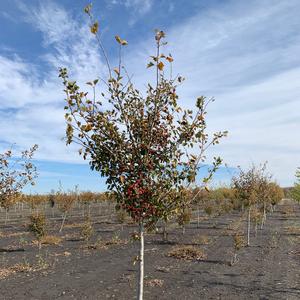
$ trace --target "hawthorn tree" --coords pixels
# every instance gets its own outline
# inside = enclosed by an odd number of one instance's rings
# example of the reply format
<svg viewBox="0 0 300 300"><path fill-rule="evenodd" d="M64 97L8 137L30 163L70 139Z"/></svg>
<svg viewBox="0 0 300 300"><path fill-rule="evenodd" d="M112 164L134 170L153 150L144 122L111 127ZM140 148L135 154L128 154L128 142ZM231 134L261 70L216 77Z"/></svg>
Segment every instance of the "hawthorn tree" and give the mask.
<svg viewBox="0 0 300 300"><path fill-rule="evenodd" d="M269 182L270 197L270 201L271 209L272 213L274 211L274 207L284 198L284 192L282 188L275 182L271 182L270 184ZM299 190L300 191L300 187ZM300 196L300 192L299 193Z"/></svg>
<svg viewBox="0 0 300 300"><path fill-rule="evenodd" d="M196 100L196 111L181 108L178 103L177 87L184 79L180 76L166 78L164 70L167 64L172 64L174 58L170 55L165 55L160 51L164 43L165 33L157 29L155 36L156 53L146 67L154 68L155 84L147 84L145 96L134 86L121 59L121 50L129 43L118 36L115 37L120 53L118 65L112 68L98 33L98 22L95 22L91 13L91 7L89 4L85 9L91 20L91 30L106 60L108 74L108 78L102 78L86 83L91 86L93 91L91 95L80 89L76 82L69 80L67 69L62 67L58 76L62 78L66 95L66 144L76 143L80 146L79 153L85 159L89 159L90 168L99 172L105 177L108 190L112 192L117 204L117 208L125 210L139 226L140 251L139 256L139 278L138 299L143 299L144 261L144 228L156 224L159 219L166 220L181 208L184 190L195 181L197 173L205 159L205 151L212 145L216 145L227 132L217 132L210 137L207 132L206 116L208 104L214 100L201 96ZM206 179L208 180L221 162L220 158L216 157ZM100 98L95 92L100 82L102 82Z"/></svg>
<svg viewBox="0 0 300 300"><path fill-rule="evenodd" d="M45 236L46 232L46 219L44 214L41 214L37 213L35 214L34 214L29 217L30 221L28 228L30 232L32 232L36 238L38 243L38 247L40 251L41 250L42 242L42 238Z"/></svg>
<svg viewBox="0 0 300 300"><path fill-rule="evenodd" d="M266 220L266 214L269 207L276 204L282 199L283 195L282 189L274 182L271 181L272 176L266 172L266 162L258 167L253 165L248 171L243 171L241 168L238 175L232 178L232 188L234 189L236 197L242 204L243 207L247 207L248 211L247 232L247 245L250 246L250 237L251 217L255 222L255 228L257 228L257 224L260 218L261 230ZM251 209L253 215L251 215Z"/></svg>
<svg viewBox="0 0 300 300"><path fill-rule="evenodd" d="M270 187L271 177L272 177L270 174L266 173L266 171L267 163L263 164L261 168L257 169L257 177L256 175L257 181L257 205L260 205L261 219L260 221L261 225L261 229L262 229L264 225L266 220L266 216L268 205L270 204L271 198L272 196Z"/></svg>
<svg viewBox="0 0 300 300"><path fill-rule="evenodd" d="M0 206L5 209L6 214L5 221L5 225L7 221L8 211L10 207L16 200L19 197L22 190L25 186L29 184L34 185L34 181L37 177L37 172L35 167L32 162L33 156L38 147L39 146L35 145L28 150L22 151L20 157L14 157L12 149L0 154Z"/></svg>
<svg viewBox="0 0 300 300"><path fill-rule="evenodd" d="M296 181L292 190L291 193L292 198L296 201L300 203L300 168L298 168L295 175L296 179Z"/></svg>
<svg viewBox="0 0 300 300"><path fill-rule="evenodd" d="M266 172L266 168L267 164L265 162L261 167L257 169L257 205L258 205L262 215L261 220L261 230L266 222L267 216L267 212L273 209L274 206L284 197L283 192L280 186L276 182L272 181L272 175Z"/></svg>
<svg viewBox="0 0 300 300"><path fill-rule="evenodd" d="M243 207L247 207L248 211L247 222L247 245L250 246L250 240L251 218L251 211L252 207L257 201L258 179L258 175L255 166L253 166L247 171L245 171L240 168L240 173L232 178L232 186L235 191L237 197L242 203Z"/></svg>

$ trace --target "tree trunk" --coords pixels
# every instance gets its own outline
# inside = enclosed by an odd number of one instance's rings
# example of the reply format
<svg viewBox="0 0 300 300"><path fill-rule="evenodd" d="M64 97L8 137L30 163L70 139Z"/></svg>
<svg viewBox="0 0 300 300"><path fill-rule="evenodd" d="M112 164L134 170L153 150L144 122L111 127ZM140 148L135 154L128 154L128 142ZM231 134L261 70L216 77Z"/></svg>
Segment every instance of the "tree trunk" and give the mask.
<svg viewBox="0 0 300 300"><path fill-rule="evenodd" d="M232 259L231 257L231 262L230 263L232 267L237 261L237 253L234 253Z"/></svg>
<svg viewBox="0 0 300 300"><path fill-rule="evenodd" d="M64 213L63 219L59 232L61 232L63 228L66 218L67 213Z"/></svg>
<svg viewBox="0 0 300 300"><path fill-rule="evenodd" d="M144 278L144 229L143 222L140 222L140 245L139 266L139 277L138 296L138 300L143 300L143 296Z"/></svg>
<svg viewBox="0 0 300 300"><path fill-rule="evenodd" d="M256 220L255 225L255 238L257 235L258 224Z"/></svg>
<svg viewBox="0 0 300 300"><path fill-rule="evenodd" d="M163 240L165 243L168 239L168 237L167 234L168 236L167 231L167 224L164 220L163 229Z"/></svg>
<svg viewBox="0 0 300 300"><path fill-rule="evenodd" d="M5 225L7 225L8 215L8 208L5 208Z"/></svg>
<svg viewBox="0 0 300 300"><path fill-rule="evenodd" d="M261 229L263 229L264 223L265 225L266 217L266 207L265 202L263 208L263 213L261 225Z"/></svg>
<svg viewBox="0 0 300 300"><path fill-rule="evenodd" d="M197 228L201 227L200 226L200 210L198 206L197 213Z"/></svg>
<svg viewBox="0 0 300 300"><path fill-rule="evenodd" d="M251 208L249 205L248 212L248 218L247 233L247 246L251 245L250 244L250 234L251 218Z"/></svg>

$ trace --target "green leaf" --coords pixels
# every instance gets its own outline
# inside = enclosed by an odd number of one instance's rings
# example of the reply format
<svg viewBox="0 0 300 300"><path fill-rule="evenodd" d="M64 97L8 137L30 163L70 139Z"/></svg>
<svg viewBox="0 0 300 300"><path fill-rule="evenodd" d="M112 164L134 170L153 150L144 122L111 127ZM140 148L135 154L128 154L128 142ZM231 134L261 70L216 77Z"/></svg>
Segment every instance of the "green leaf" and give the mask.
<svg viewBox="0 0 300 300"><path fill-rule="evenodd" d="M149 62L147 65L147 68L149 68L155 65L154 64L153 62Z"/></svg>

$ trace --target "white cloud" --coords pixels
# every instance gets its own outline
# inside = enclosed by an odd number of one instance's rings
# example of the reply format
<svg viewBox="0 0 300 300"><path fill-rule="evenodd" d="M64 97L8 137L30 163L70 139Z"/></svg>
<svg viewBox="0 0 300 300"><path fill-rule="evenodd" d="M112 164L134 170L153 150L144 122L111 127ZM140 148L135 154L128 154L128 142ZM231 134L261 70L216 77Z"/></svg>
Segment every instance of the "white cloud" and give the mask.
<svg viewBox="0 0 300 300"><path fill-rule="evenodd" d="M124 3L125 7L130 8L128 9L133 9L133 11L138 13L139 15L143 15L148 12L149 12L152 6L153 2L153 0L126 0Z"/></svg>
<svg viewBox="0 0 300 300"><path fill-rule="evenodd" d="M43 2L37 9L20 6L25 15L26 21L31 23L36 29L42 32L45 46L50 50L43 58L49 70L44 78L40 78L38 70L30 62L26 62L17 56L11 58L0 56L0 100L1 104L0 117L0 130L1 140L9 144L17 143L23 147L28 147L35 143L39 144L38 158L71 162L82 162L71 146L67 148L62 140L65 126L63 107L64 103L64 96L62 83L58 76L58 67L69 67L71 76L75 78L81 83L103 75L104 67L96 44L90 33L87 23L80 24L76 21L61 7L51 2Z"/></svg>
<svg viewBox="0 0 300 300"><path fill-rule="evenodd" d="M107 0L106 2L108 7L110 8L117 5L120 6L124 6L129 12L130 16L129 25L132 26L136 23L136 21L142 17L146 14L152 9L154 2L154 0Z"/></svg>

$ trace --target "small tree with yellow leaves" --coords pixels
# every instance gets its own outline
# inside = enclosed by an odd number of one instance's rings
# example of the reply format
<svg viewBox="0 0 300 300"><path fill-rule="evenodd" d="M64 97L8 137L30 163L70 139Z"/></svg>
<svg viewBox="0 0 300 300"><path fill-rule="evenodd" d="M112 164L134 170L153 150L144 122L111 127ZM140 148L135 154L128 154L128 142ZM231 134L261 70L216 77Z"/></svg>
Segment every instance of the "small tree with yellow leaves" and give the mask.
<svg viewBox="0 0 300 300"><path fill-rule="evenodd" d="M14 157L12 149L0 154L0 206L6 210L5 225L7 221L8 211L10 207L17 199L21 194L22 189L29 184L34 185L34 181L37 177L37 173L36 168L32 162L33 156L38 147L39 146L35 145L28 150L23 151L18 157Z"/></svg>

